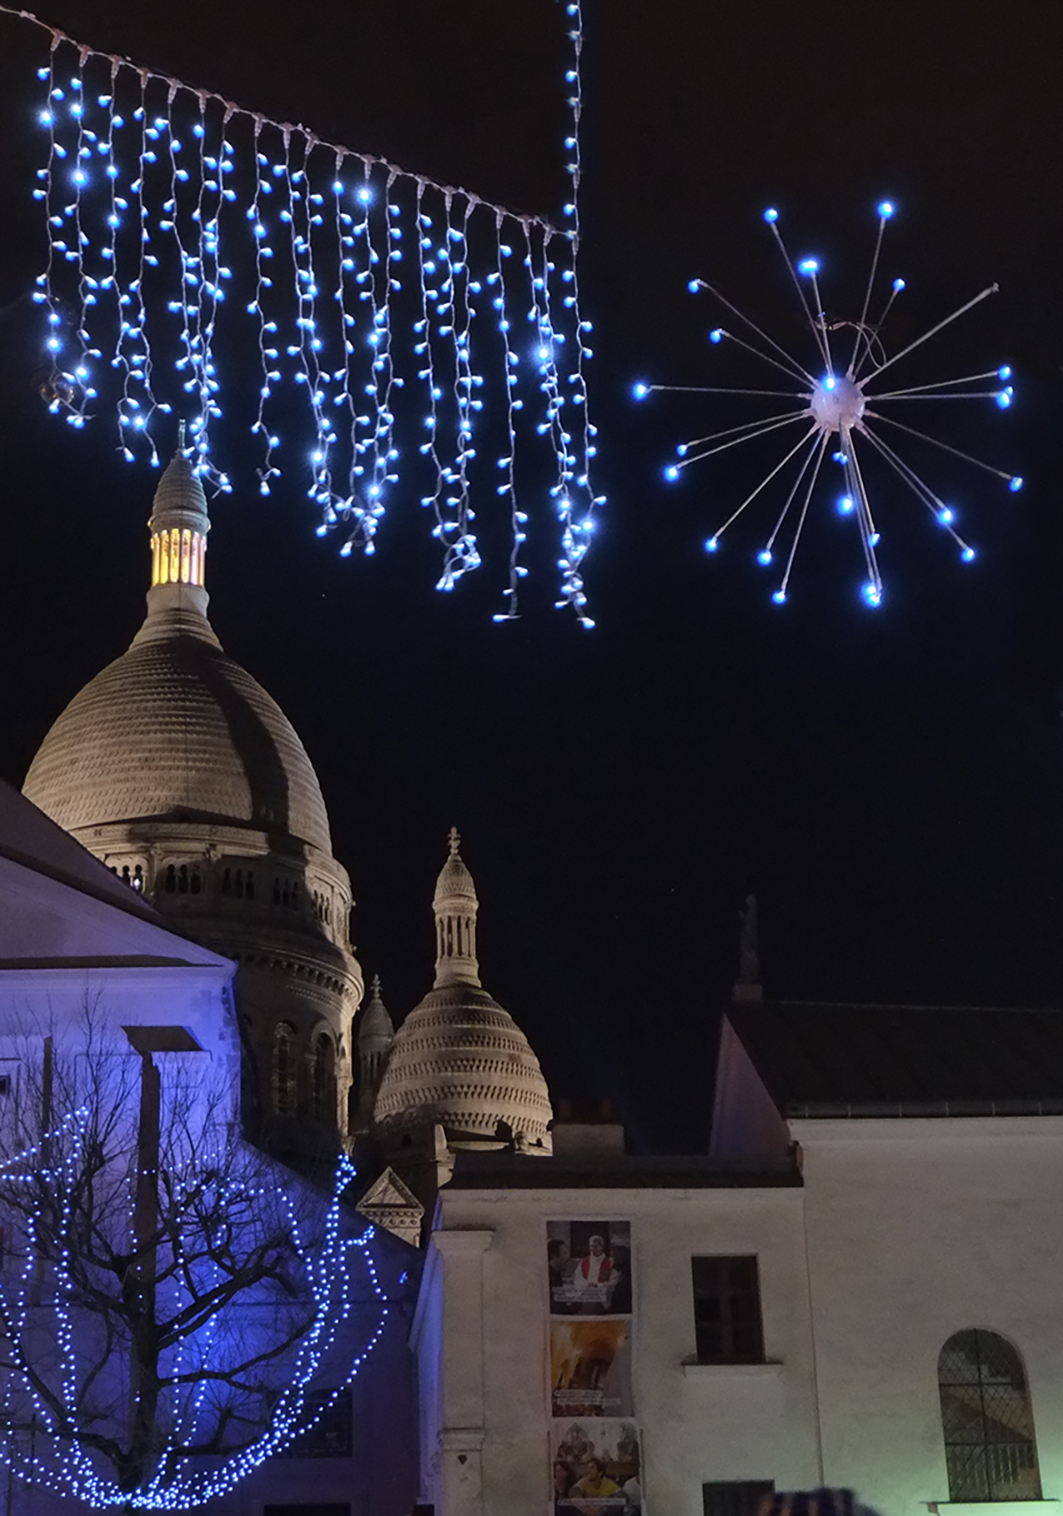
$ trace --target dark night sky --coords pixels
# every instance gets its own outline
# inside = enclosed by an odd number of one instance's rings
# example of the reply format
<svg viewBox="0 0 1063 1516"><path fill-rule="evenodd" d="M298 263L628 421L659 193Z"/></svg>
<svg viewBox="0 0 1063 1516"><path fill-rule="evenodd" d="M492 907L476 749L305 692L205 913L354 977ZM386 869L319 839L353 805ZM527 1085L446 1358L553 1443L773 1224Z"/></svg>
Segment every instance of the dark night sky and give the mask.
<svg viewBox="0 0 1063 1516"><path fill-rule="evenodd" d="M555 1093L613 1094L637 1144L702 1142L717 1010L734 963L737 904L750 887L759 893L765 982L776 996L967 1003L1059 1003L1063 808L1060 457L1061 48L1058 15L1041 0L890 0L890 4L587 0L583 300L598 329L591 381L609 511L587 571L599 629L588 634L552 608L547 544L520 623L495 628L496 577L440 598L419 518L399 510L374 562L342 561L314 536L301 485L262 503L253 488L215 505L209 569L213 620L224 644L281 702L314 759L355 892L357 949L401 1015L431 981L430 891L455 821L480 891L484 981L530 1035ZM692 273L711 278L788 340L801 340L760 210L778 204L793 251L821 254L839 306L860 301L879 197L899 204L886 263L909 282L894 344L997 279L1003 290L935 348L915 381L1011 359L1020 393L1011 415L970 410L955 437L1029 482L1018 497L958 462L922 459L961 506L980 559L965 569L884 478L877 491L888 602L875 614L859 603L856 547L827 514L810 532L786 607L775 608L754 558L756 526L716 560L699 548L756 462L703 466L669 492L659 467L706 410L628 400L634 377L709 383L705 333L719 316L685 292ZM51 0L44 18L81 39L500 201L551 214L564 196L561 11L547 0L321 0L313 6ZM37 35L24 23L0 17L0 468L4 574L0 608L0 773L16 783L63 703L127 644L141 617L152 474L120 463L105 419L80 436L46 416L34 392L35 340L24 295L41 263L43 237L31 204Z"/></svg>

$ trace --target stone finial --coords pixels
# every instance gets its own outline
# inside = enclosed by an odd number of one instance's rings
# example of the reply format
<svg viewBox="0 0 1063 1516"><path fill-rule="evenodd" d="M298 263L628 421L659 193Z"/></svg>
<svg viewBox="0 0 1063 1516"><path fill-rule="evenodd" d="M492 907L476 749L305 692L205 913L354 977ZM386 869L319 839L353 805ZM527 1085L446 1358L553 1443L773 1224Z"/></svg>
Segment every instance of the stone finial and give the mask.
<svg viewBox="0 0 1063 1516"><path fill-rule="evenodd" d="M745 1003L760 1003L763 999L759 958L757 926L757 905L755 895L750 894L746 900L742 918L738 977L733 990L733 1001Z"/></svg>
<svg viewBox="0 0 1063 1516"><path fill-rule="evenodd" d="M454 858L459 857L460 835L456 826L452 826L449 833L449 857Z"/></svg>

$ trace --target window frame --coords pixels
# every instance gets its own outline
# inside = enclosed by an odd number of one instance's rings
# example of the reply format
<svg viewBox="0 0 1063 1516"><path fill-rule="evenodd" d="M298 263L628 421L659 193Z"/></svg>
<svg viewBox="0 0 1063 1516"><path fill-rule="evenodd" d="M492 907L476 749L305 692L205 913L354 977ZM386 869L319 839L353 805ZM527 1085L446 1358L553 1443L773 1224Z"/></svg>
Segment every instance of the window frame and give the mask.
<svg viewBox="0 0 1063 1516"><path fill-rule="evenodd" d="M1024 1361L1017 1347L1005 1336L986 1328L965 1328L949 1336L938 1354L937 1375L949 1502L997 1504L1043 1498L1032 1401ZM948 1364L970 1347L973 1377L945 1377ZM1015 1433L1010 1437L990 1436L991 1425ZM955 1435L981 1424L981 1437ZM991 1409L1002 1410L1016 1419L1012 1427ZM1010 1481L1001 1476L1006 1465L1013 1475ZM983 1478L978 1483L979 1452ZM996 1360L995 1367L988 1356L991 1347ZM1002 1391L1011 1391L1010 1404ZM1026 1488L1021 1490L1024 1472Z"/></svg>
<svg viewBox="0 0 1063 1516"><path fill-rule="evenodd" d="M765 1362L763 1319L758 1254L698 1254L691 1257L696 1362L700 1364L756 1364ZM727 1274L737 1272L737 1265L745 1265L751 1274L752 1286L736 1286ZM703 1311L702 1306L713 1299L719 1302L719 1312L714 1318ZM745 1316L735 1310L735 1303L743 1299L751 1300L752 1308ZM749 1345L741 1348L736 1346L736 1333L752 1333ZM716 1273L716 1290L705 1289L705 1277L711 1270ZM713 1352L708 1343L709 1333L719 1337L719 1349Z"/></svg>

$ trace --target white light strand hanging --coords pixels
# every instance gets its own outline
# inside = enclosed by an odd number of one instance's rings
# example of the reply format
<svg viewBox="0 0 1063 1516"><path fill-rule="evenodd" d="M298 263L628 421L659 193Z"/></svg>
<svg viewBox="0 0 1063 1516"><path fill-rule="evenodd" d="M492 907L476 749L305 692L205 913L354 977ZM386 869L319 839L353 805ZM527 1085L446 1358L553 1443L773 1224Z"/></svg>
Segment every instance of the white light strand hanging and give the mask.
<svg viewBox="0 0 1063 1516"><path fill-rule="evenodd" d="M346 1154L339 1158L321 1235L312 1246L302 1238L298 1216L287 1190L249 1186L224 1174L225 1158L216 1157L215 1178L210 1177L212 1154L202 1154L176 1190L221 1186L220 1204L278 1204L287 1212L290 1239L305 1275L313 1315L288 1360L268 1422L253 1440L227 1457L186 1455L181 1448L194 1440L208 1378L217 1373L219 1356L214 1343L221 1314L213 1313L198 1330L182 1334L160 1388L170 1414L159 1419L169 1430L157 1454L157 1473L133 1490L100 1474L89 1430L80 1435L84 1422L99 1430L86 1409L86 1376L79 1347L78 1312L71 1266L78 1249L71 1200L89 1132L88 1110L80 1109L35 1146L0 1165L0 1186L31 1186L39 1199L26 1219L21 1240L11 1226L5 1243L12 1254L22 1250L22 1268L0 1282L0 1337L7 1362L2 1413L11 1418L17 1391L31 1406L39 1437L26 1448L10 1433L0 1439L0 1461L21 1481L81 1500L96 1508L187 1511L231 1490L269 1458L279 1455L322 1420L347 1392L385 1331L389 1310L371 1251L374 1228L353 1236L345 1229L343 1195L357 1173ZM357 1352L344 1356L343 1343L355 1305L354 1277L360 1263L378 1318ZM51 1336L56 1344L61 1371L58 1385L45 1385L38 1350ZM312 1393L319 1371L341 1358L345 1371L326 1393ZM190 1268L178 1255L183 1239L179 1229L165 1243L174 1249L175 1278ZM246 1355L245 1334L251 1330L245 1308L236 1330ZM41 1313L51 1313L52 1329L45 1328ZM41 1293L42 1278L53 1287Z"/></svg>
<svg viewBox="0 0 1063 1516"><path fill-rule="evenodd" d="M844 485L836 510L857 525L866 573L860 595L872 608L881 605L884 591L877 550L881 539L856 446L866 444L956 543L962 563L973 562L976 550L956 531L957 508L944 500L878 431L881 425L949 453L999 478L1014 492L1024 481L896 418L896 407L933 401L992 400L1002 410L1012 405L1011 369L1006 365L959 377L896 388L873 384L883 373L998 290L991 285L889 357L879 333L906 281L894 278L880 312L870 319L885 225L896 211L892 201L878 205L878 229L860 317L855 321L827 320L818 284L819 261L811 257L792 262L779 230L776 209L763 212L795 287L816 354L810 368L789 353L718 290L700 278L689 281L690 293L709 292L741 325L738 333L718 326L707 334L714 345L726 342L759 358L771 368L776 388L747 388L636 383L633 392L638 401L657 391L770 399L773 411L755 420L715 430L677 446L678 461L664 468L665 479L675 482L689 465L749 442L771 437L788 449L705 542L706 552L717 553L724 532L773 485L786 496L756 557L763 567L775 562L780 536L787 527L783 572L772 597L777 605L786 601L797 549L827 452L842 470ZM793 427L801 429L800 439L790 447ZM782 375L790 387L781 390Z"/></svg>
<svg viewBox="0 0 1063 1516"><path fill-rule="evenodd" d="M37 70L47 95L38 112L49 147L34 193L46 212L49 255L34 296L48 311L52 410L78 429L113 404L124 458L160 463L176 429L170 415L188 417L188 456L217 491L233 489L231 425L249 427L258 447L258 489L269 495L283 474L303 468L323 536L336 532L342 555L371 553L400 480L427 511L444 557L438 588L447 592L482 561L472 497L485 489L506 502L511 548L500 622L516 616L530 511L521 497L535 490L558 527L559 599L590 628L582 570L601 497L589 480L597 433L588 416L586 374L592 324L581 313L578 285L582 15L579 0L568 0L567 170L571 183L560 228L315 137L308 129L268 119L185 83L84 46L22 12L0 5L0 13L36 22L52 37L49 63ZM553 457L552 485L517 483L517 444L532 467ZM411 408L420 394L415 438L399 407ZM493 449L498 475L482 472Z"/></svg>

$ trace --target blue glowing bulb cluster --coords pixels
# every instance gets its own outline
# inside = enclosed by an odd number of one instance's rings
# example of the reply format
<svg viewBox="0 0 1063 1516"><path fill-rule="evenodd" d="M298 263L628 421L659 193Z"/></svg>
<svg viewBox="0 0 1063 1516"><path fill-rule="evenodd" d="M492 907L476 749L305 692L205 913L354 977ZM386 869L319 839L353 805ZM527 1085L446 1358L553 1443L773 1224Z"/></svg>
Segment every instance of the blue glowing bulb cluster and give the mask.
<svg viewBox="0 0 1063 1516"><path fill-rule="evenodd" d="M589 478L598 446L586 399L593 324L582 315L578 282L582 19L579 0L567 0L567 191L560 225L514 212L228 104L219 97L55 36L49 64L38 71L47 96L36 114L49 146L34 194L45 212L49 256L35 294L47 315L51 409L77 429L113 400L123 456L159 464L177 413L186 418L192 465L215 490L231 491L232 481L216 458L215 434L226 413L243 413L259 446L258 489L269 496L297 459L322 537L338 533L341 555L372 554L407 456L428 481L420 497L444 558L437 588L447 592L482 562L473 499L487 481L508 508L511 543L502 621L515 617L531 512L517 494L517 448L547 448L554 481L541 492L558 534L559 604L590 628L583 567L601 497ZM235 395L223 356L237 351L241 326L257 344L256 393ZM423 432L401 441L398 400L404 388L423 395ZM479 438L505 437L491 476Z"/></svg>
<svg viewBox="0 0 1063 1516"><path fill-rule="evenodd" d="M23 1185L32 1189L33 1204L13 1212L26 1218L18 1244L23 1263L0 1280L0 1329L9 1369L5 1391L8 1413L22 1405L41 1432L35 1440L6 1439L0 1445L0 1462L23 1482L78 1499L96 1508L188 1511L230 1491L267 1459L282 1452L323 1418L347 1391L381 1339L390 1316L387 1300L372 1253L373 1227L352 1233L343 1197L356 1175L349 1157L341 1156L323 1216L310 1239L292 1195L260 1172L248 1182L233 1165L231 1151L188 1151L184 1165L167 1167L169 1217L175 1223L150 1244L158 1286L170 1290L170 1325L178 1339L163 1360L158 1427L165 1429L165 1445L155 1449L156 1471L133 1491L102 1475L93 1448L99 1422L84 1417L85 1378L103 1385L91 1327L81 1316L87 1265L73 1199L85 1184L86 1144L94 1138L89 1109L81 1107L34 1146L0 1165L0 1188ZM273 1355L279 1392L257 1435L226 1457L196 1458L190 1453L214 1424L207 1398L229 1358L248 1359L246 1336L260 1317L264 1353L277 1329L278 1295L266 1285L257 1301L243 1299L240 1321L222 1324L222 1311L200 1321L190 1302L224 1292L228 1279L211 1255L209 1227L245 1227L250 1252L261 1242L263 1215L281 1226L302 1271L307 1320L280 1356ZM51 1312L57 1367L49 1380L40 1355L42 1310ZM143 1241L131 1230L135 1207L128 1197L129 1246L135 1259ZM96 1147L92 1148L97 1196L106 1192ZM327 1366L330 1391L311 1394ZM350 1349L351 1335L365 1333L361 1347ZM108 1354L102 1372L120 1360L122 1354ZM40 1280L48 1283L42 1306Z"/></svg>
<svg viewBox="0 0 1063 1516"><path fill-rule="evenodd" d="M878 229L862 307L855 321L827 320L818 284L821 263L815 256L792 260L780 234L778 209L767 208L762 216L785 262L788 279L796 290L811 340L811 360L793 355L702 277L689 280L688 291L712 295L741 324L726 331L718 326L707 332L711 344L729 343L753 355L771 370L771 387L670 385L640 380L632 390L637 401L667 391L771 400L772 409L755 420L724 426L676 446L677 461L663 467L665 481L676 483L685 468L722 452L762 439L779 450L769 469L704 544L707 553L717 553L723 533L757 501L775 491L784 496L772 530L756 557L762 567L783 559L781 581L772 596L777 605L786 602L794 560L825 459L830 458L844 473L844 491L837 499L837 514L855 523L866 570L860 596L872 608L883 604L883 584L876 552L882 540L868 490L869 466L887 474L926 510L955 543L961 563L973 563L977 553L955 530L958 514L895 448L909 436L977 466L1005 483L1012 493L1022 489L1022 477L987 464L911 424L909 407L917 402L991 400L1004 411L1013 404L1012 370L1008 365L956 378L913 384L880 377L997 290L991 285L891 355L881 336L884 321L906 282L894 277L879 310L872 310L885 226L897 212L892 200L877 205ZM973 387L996 380L997 388Z"/></svg>

